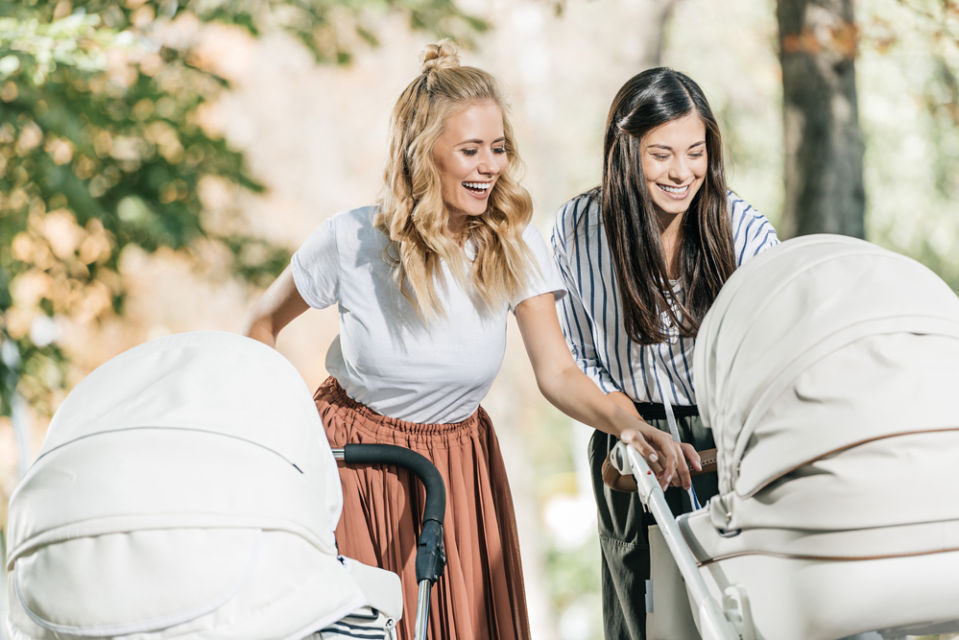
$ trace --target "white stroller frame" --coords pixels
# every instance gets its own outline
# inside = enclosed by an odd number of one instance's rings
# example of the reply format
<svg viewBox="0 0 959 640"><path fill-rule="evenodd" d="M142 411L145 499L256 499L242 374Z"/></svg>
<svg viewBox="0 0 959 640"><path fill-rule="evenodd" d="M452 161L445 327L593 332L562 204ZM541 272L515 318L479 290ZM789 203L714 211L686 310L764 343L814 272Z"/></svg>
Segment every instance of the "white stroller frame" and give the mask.
<svg viewBox="0 0 959 640"><path fill-rule="evenodd" d="M336 463L310 392L294 367L272 348L239 335L219 332L194 332L159 338L118 355L87 376L64 400L52 420L40 454L11 496L8 531L6 598L3 625L11 640L124 638L152 640L171 638L239 639L339 637L335 623L371 612L380 616L367 624L391 636L402 611L402 591L396 574L339 556L333 534L343 504ZM421 596L416 637L426 638L429 587L441 574L446 559L442 547L445 490L442 478L428 460L406 448L381 445L350 445L336 455L350 464L372 462L405 466L426 483L426 506L416 563Z"/></svg>
<svg viewBox="0 0 959 640"><path fill-rule="evenodd" d="M647 618L647 640L695 638L793 640L833 640L873 631L890 637L959 631L959 481L950 462L959 446L959 406L954 399L959 373L959 299L933 272L907 258L851 238L823 235L793 239L755 258L731 276L701 325L694 356L698 403L704 423L713 428L718 451L719 493L701 510L674 518L649 467L633 449L620 444L609 454L612 465L636 478L641 497L659 524L650 529L652 611Z"/></svg>

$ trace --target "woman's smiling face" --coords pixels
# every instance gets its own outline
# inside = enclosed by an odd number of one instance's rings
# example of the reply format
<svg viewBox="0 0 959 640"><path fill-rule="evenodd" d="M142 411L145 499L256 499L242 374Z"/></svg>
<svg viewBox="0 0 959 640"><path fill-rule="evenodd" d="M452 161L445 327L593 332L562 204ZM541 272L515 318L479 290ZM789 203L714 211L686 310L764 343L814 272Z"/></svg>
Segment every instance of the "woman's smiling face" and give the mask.
<svg viewBox="0 0 959 640"><path fill-rule="evenodd" d="M694 110L685 115L660 125L648 131L640 141L642 169L649 195L659 215L675 216L684 213L689 207L694 197L702 185L708 170L705 124Z"/></svg>
<svg viewBox="0 0 959 640"><path fill-rule="evenodd" d="M481 215L487 211L490 195L498 177L506 168L508 161L502 111L494 100L483 100L474 103L448 117L442 133L434 145L432 156L440 177L442 198L450 217L449 230L454 233L462 229L467 217Z"/></svg>

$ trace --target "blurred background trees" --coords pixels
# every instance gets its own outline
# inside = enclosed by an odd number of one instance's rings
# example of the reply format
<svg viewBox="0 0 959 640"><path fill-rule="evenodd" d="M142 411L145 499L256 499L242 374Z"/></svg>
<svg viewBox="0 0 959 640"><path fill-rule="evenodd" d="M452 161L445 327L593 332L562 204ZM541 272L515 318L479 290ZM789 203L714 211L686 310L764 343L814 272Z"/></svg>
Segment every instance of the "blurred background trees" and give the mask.
<svg viewBox="0 0 959 640"><path fill-rule="evenodd" d="M127 287L121 263L127 250L153 253L165 248L185 255L201 270L222 253L227 273L262 286L286 264L290 252L248 231L241 212L227 208L214 217L202 195L216 182L258 193L264 187L247 169L243 155L204 122L204 110L230 85L200 49L206 23L238 25L253 35L280 29L297 38L318 63L348 64L356 47L377 44L376 18L389 9L404 16L410 27L467 40L487 26L446 1L331 4L327 2L188 2L102 1L86 2L0 1L0 227L0 356L0 415L11 415L17 395L43 414L52 410L49 391L63 387L66 355L59 342L67 323L98 324L107 316L123 315Z"/></svg>
<svg viewBox="0 0 959 640"><path fill-rule="evenodd" d="M836 233L863 238L865 234L865 199L863 177L863 147L858 115L855 68L857 49L857 30L851 0L779 0L776 6L780 40L779 49L783 86L783 123L785 156L784 177L785 196L780 233L786 237L816 233Z"/></svg>
<svg viewBox="0 0 959 640"><path fill-rule="evenodd" d="M918 258L959 290L959 52L958 0L726 0L358 0L354 2L216 0L0 1L0 487L8 494L63 394L90 369L131 345L165 333L203 328L238 331L247 305L318 222L337 210L373 201L379 188L390 105L418 68L417 55L425 43L446 34L464 46L463 61L491 70L504 85L536 209L535 225L548 234L553 213L566 199L599 183L602 130L611 98L625 79L649 66L666 63L691 75L705 90L724 130L729 185L777 224L782 236L819 231L851 233ZM565 420L540 399L518 338L512 333L506 363L486 405L498 426L514 489L536 637L597 638L598 557L592 501L583 465L587 429ZM313 386L324 378L323 355L336 330L336 315L315 311L283 333L279 346ZM17 448L10 413L31 428Z"/></svg>

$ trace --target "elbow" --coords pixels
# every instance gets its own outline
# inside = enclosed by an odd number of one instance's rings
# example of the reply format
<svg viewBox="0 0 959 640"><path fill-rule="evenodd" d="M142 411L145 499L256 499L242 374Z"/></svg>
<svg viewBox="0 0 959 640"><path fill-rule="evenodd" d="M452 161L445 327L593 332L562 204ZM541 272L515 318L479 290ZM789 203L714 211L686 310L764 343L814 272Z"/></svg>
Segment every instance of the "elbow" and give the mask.
<svg viewBox="0 0 959 640"><path fill-rule="evenodd" d="M247 320L244 326L242 333L246 336L264 343L270 346L275 346L276 338L278 333L270 316L253 313Z"/></svg>
<svg viewBox="0 0 959 640"><path fill-rule="evenodd" d="M537 385L538 389L542 396L550 402L550 403L555 405L554 397L554 393L551 386L545 383L537 377Z"/></svg>
<svg viewBox="0 0 959 640"><path fill-rule="evenodd" d="M559 372L555 372L548 374L542 374L536 376L537 385L540 392L543 397L554 406L562 410L565 404L563 400L566 394L564 392L563 375Z"/></svg>

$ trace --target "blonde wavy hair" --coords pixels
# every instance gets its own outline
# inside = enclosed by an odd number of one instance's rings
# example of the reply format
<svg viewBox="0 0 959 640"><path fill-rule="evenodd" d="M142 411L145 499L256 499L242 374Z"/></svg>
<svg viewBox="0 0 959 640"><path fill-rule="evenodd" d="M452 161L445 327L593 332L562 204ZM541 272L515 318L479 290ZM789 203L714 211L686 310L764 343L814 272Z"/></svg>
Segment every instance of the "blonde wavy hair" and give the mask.
<svg viewBox="0 0 959 640"><path fill-rule="evenodd" d="M385 186L375 224L391 239L384 256L393 266L393 280L423 319L428 320L445 314L437 289L437 276L441 274L444 260L452 274L480 307L491 311L511 302L523 291L534 266L531 253L521 236L532 215L532 198L515 176L520 166L512 128L494 78L489 73L473 67L460 66L456 49L450 41L445 40L427 46L423 55L422 73L409 84L398 99L392 113L389 158L385 173ZM470 261L459 243L447 233L448 212L442 198L440 177L433 158L433 148L448 118L476 102L494 100L502 112L508 162L492 189L486 214L468 217L465 239L477 250L475 260Z"/></svg>

